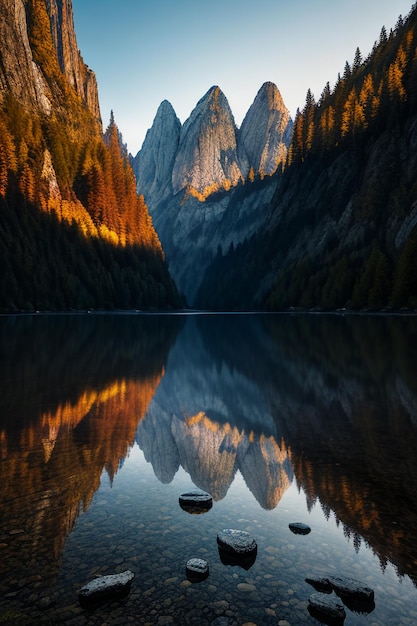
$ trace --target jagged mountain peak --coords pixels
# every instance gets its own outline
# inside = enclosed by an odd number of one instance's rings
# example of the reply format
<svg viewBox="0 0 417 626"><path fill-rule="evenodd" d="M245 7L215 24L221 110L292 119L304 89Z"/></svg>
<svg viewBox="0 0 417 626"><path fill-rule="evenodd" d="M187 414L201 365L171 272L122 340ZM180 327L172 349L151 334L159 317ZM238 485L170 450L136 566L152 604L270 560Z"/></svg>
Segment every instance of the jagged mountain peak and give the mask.
<svg viewBox="0 0 417 626"><path fill-rule="evenodd" d="M259 99L265 97L267 98L268 104L270 109L280 109L285 106L280 92L278 88L275 83L268 81L263 84L259 90L255 99Z"/></svg>
<svg viewBox="0 0 417 626"><path fill-rule="evenodd" d="M248 157L249 166L253 169L253 173L263 176L274 174L280 162L285 160L292 133L292 123L289 112L276 85L271 82L265 82L259 90L241 125L239 139Z"/></svg>
<svg viewBox="0 0 417 626"><path fill-rule="evenodd" d="M275 185L273 178L261 191L257 185L248 184L257 176L262 177L275 173L280 160L285 160L291 133L292 122L276 85L267 81L260 89L239 131L225 94L218 85L211 86L199 101L182 127L178 120L175 133L166 127L175 114L167 101L162 102L140 152L133 163L138 183L137 188L144 196L165 252L170 269L178 285L191 304L195 295L199 280L197 276L203 274L207 264L219 248L226 251L232 242L236 245L252 235L264 219ZM171 161L173 165L170 172L168 165Z"/></svg>
<svg viewBox="0 0 417 626"><path fill-rule="evenodd" d="M181 123L177 116L173 107L168 100L163 100L159 106L151 128L147 132L142 148L133 160L133 168L136 175L138 193L143 194L145 198L152 197L155 202L159 202L167 192L171 192L171 178L174 161L178 149L181 127Z"/></svg>
<svg viewBox="0 0 417 626"><path fill-rule="evenodd" d="M172 105L169 101L165 99L161 103L158 108L156 116L157 117L168 115L176 115L175 111Z"/></svg>
<svg viewBox="0 0 417 626"><path fill-rule="evenodd" d="M214 191L223 188L228 189L238 183L243 177L238 163L235 121L226 97L218 86L212 86L198 102L191 114L182 127L178 152L175 161L172 177L173 191L177 193L184 189L202 199Z"/></svg>

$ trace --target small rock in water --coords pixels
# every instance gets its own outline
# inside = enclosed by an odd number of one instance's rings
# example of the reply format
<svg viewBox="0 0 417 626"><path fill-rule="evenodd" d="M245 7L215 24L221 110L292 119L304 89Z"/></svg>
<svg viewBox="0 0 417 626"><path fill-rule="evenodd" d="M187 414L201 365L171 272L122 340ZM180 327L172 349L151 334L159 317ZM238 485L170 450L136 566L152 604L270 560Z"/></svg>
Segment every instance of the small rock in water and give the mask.
<svg viewBox="0 0 417 626"><path fill-rule="evenodd" d="M308 577L304 580L309 584L312 585L316 590L320 592L329 594L332 593L333 589L329 581L329 579L325 577L313 578Z"/></svg>
<svg viewBox="0 0 417 626"><path fill-rule="evenodd" d="M205 513L212 508L212 499L211 495L205 492L196 490L182 494L179 498L179 503L181 508L187 512L191 514L200 514Z"/></svg>
<svg viewBox="0 0 417 626"><path fill-rule="evenodd" d="M307 525L301 522L293 522L295 523L290 523L289 526L290 530L295 534L307 535L311 532L311 528Z"/></svg>
<svg viewBox="0 0 417 626"><path fill-rule="evenodd" d="M244 555L253 552L258 548L255 540L248 532L234 529L224 529L217 534L217 544L224 550L240 555Z"/></svg>
<svg viewBox="0 0 417 626"><path fill-rule="evenodd" d="M186 574L188 579L192 582L198 582L204 580L208 577L209 573L209 565L207 561L203 559L199 558L192 558L187 561L186 568Z"/></svg>
<svg viewBox="0 0 417 626"><path fill-rule="evenodd" d="M346 617L346 613L343 605L335 595L329 595L321 593L315 593L310 596L308 609L311 615L326 624L336 626L343 623Z"/></svg>
<svg viewBox="0 0 417 626"><path fill-rule="evenodd" d="M374 596L374 591L359 581L348 577L329 577L329 583L337 594L342 600L345 605L351 610L360 613L370 613L375 609Z"/></svg>
<svg viewBox="0 0 417 626"><path fill-rule="evenodd" d="M220 558L223 564L228 565L237 565L247 570L253 565L256 559L257 551L257 545L255 540L250 534L245 531L233 529L224 529L218 533L217 540Z"/></svg>
<svg viewBox="0 0 417 626"><path fill-rule="evenodd" d="M360 581L346 577L329 577L328 579L330 584L337 593L344 596L353 596L358 599L365 600L374 600L374 591L370 588L364 585Z"/></svg>
<svg viewBox="0 0 417 626"><path fill-rule="evenodd" d="M128 595L135 574L128 569L122 573L98 577L92 580L82 587L79 592L79 601L82 606L87 606L116 597L121 598Z"/></svg>

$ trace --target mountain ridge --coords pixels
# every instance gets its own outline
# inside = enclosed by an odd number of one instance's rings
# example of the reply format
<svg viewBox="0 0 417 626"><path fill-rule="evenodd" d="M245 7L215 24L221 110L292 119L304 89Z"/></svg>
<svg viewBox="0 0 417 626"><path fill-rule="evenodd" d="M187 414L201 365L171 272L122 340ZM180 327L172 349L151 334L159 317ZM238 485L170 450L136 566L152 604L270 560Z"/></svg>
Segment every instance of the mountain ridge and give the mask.
<svg viewBox="0 0 417 626"><path fill-rule="evenodd" d="M273 181L261 188L256 181L269 178L285 160L293 123L278 90L274 83L264 83L249 110L241 129L237 128L227 98L218 86L212 86L199 101L182 127L175 121L175 132L172 128L175 113L171 105L165 104L159 108L151 128L147 133L142 149L131 161L137 178L137 191L144 196L163 247L170 270L180 290L191 306L205 270L215 256L219 248L225 252L252 235L266 215L266 208L271 200ZM164 164L173 160L172 169L161 164L160 153L171 156L162 160ZM164 127L164 112L169 110L170 128ZM159 185L155 185L155 171L162 172Z"/></svg>

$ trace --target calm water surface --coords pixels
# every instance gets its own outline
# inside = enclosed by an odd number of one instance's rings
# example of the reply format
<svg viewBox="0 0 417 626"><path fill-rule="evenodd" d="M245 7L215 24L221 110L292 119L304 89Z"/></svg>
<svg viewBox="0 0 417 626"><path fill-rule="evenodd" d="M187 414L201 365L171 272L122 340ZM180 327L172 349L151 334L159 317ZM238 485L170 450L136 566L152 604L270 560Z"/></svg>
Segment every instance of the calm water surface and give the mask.
<svg viewBox="0 0 417 626"><path fill-rule="evenodd" d="M361 614L346 608L346 625L390 626L417 625L417 317L307 315L71 315L65 316L0 317L0 623L17 624L121 625L126 624L267 625L292 626L321 623L308 613L308 598L315 591L304 578L334 575L353 577L375 590L375 609ZM129 596L88 611L79 606L77 594L81 586L96 576L128 570L136 573ZM249 531L258 543L257 559L249 569L223 564L217 550L216 533L226 527ZM179 508L178 495L196 487L212 494L214 507L204 515L191 515ZM185 563L192 556L209 560L210 576L196 585L186 578ZM304 522L312 528L309 535L294 535L288 527L291 522Z"/></svg>

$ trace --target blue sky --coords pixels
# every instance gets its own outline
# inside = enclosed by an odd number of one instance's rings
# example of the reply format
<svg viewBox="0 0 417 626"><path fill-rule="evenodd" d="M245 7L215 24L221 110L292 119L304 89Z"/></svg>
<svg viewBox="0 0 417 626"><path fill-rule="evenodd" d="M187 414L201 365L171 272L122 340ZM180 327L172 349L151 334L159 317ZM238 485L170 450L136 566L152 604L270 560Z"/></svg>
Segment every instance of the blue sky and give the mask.
<svg viewBox="0 0 417 626"><path fill-rule="evenodd" d="M414 3L410 0L116 0L73 0L74 19L78 44L85 61L97 74L101 110L104 126L108 123L111 108L130 152L135 155L141 146L147 130L151 125L160 102L165 99L171 102L181 122L185 121L198 101L212 85L218 85L226 95L238 126L265 80L276 84L292 116L298 107L303 108L308 87L318 99L327 81L334 85L338 72L342 73L347 59L351 63L358 45L364 57L369 53L384 24L388 31L395 26L399 14L406 16Z"/></svg>

